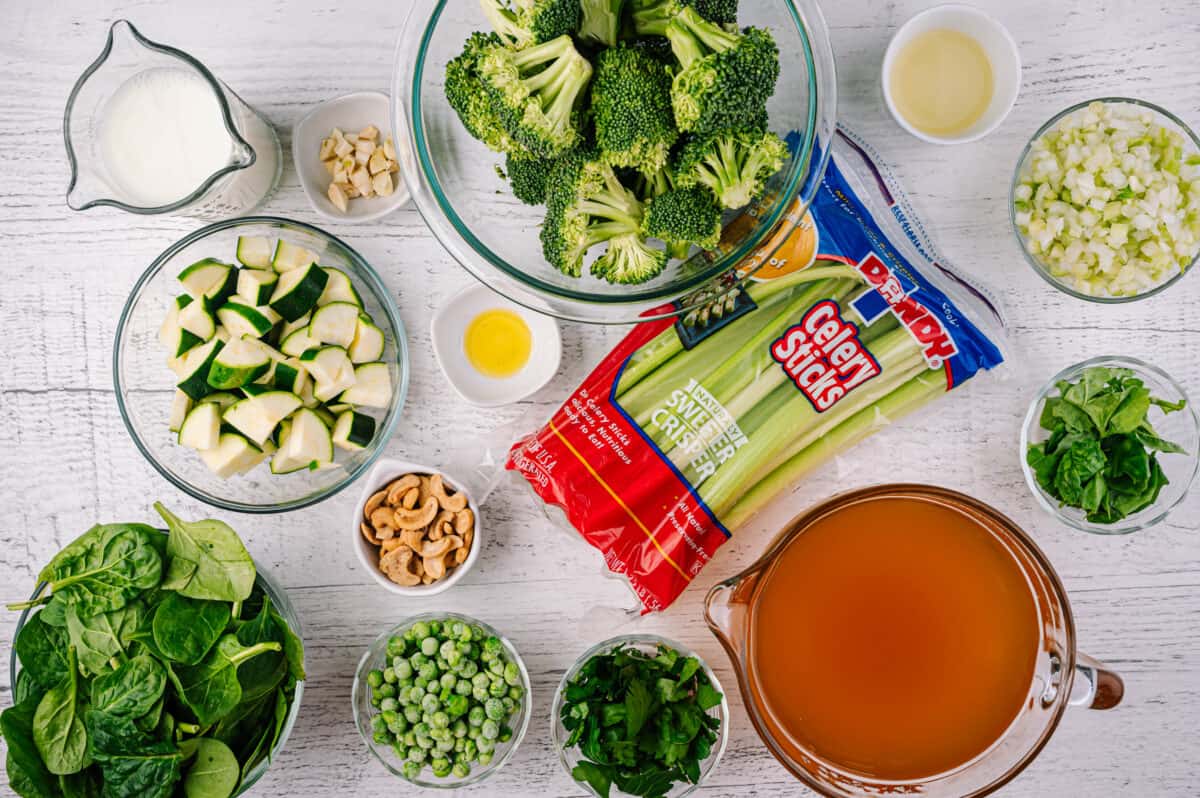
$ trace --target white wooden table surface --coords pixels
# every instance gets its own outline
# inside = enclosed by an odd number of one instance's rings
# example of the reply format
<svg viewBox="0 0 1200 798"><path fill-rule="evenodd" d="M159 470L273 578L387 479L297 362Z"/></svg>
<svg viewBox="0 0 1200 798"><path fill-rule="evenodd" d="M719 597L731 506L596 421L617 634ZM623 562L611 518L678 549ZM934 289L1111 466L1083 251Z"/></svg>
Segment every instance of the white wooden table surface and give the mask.
<svg viewBox="0 0 1200 798"><path fill-rule="evenodd" d="M1002 792L1010 796L1196 796L1200 787L1200 490L1158 529L1120 539L1087 536L1058 525L1037 508L1020 475L1016 442L1020 419L1036 387L1062 366L1097 354L1127 354L1155 361L1200 396L1200 277L1189 278L1164 296L1124 307L1094 307L1050 290L1023 262L1008 226L1006 198L1014 161L1031 132L1059 108L1093 96L1128 93L1163 105L1200 126L1200 3L1195 0L1015 0L985 3L1008 25L1021 49L1025 70L1019 103L1001 129L983 142L954 148L928 146L900 132L881 107L877 76L886 39L899 23L929 3L918 0L842 0L825 4L839 66L840 116L873 143L909 189L948 258L994 285L1007 304L1017 353L1006 380L981 376L951 398L869 441L796 489L728 543L694 586L667 613L638 623L698 649L729 686L734 682L725 657L700 620L705 587L750 563L785 519L839 489L896 479L930 482L966 491L1008 512L1034 534L1064 577L1076 611L1081 647L1119 669L1128 681L1125 704L1111 712L1070 711L1038 761ZM73 214L64 204L67 171L60 130L64 101L77 74L98 54L110 21L127 16L147 35L193 53L279 127L286 148L291 125L317 101L355 89L387 89L404 2L292 0L169 2L162 0L5 0L0 28L0 462L0 595L9 600L25 597L38 569L57 549L96 521L152 520L151 502L159 498L188 518L211 512L169 486L141 458L122 427L113 396L110 363L115 322L131 284L156 254L199 223L184 219L143 218L107 210ZM577 795L581 792L561 769L548 737L549 701L563 671L587 645L630 627L614 609L629 604L622 584L604 577L598 556L549 524L524 491L509 482L489 500L490 536L477 568L452 592L428 602L401 602L372 585L347 543L345 526L357 489L306 510L277 517L223 516L239 530L255 557L281 578L303 618L310 676L296 732L256 793L265 796L387 795L405 789L370 759L353 726L349 698L353 669L366 643L409 613L438 608L475 614L507 632L522 652L533 678L535 719L517 756L497 777L470 792L477 795ZM433 308L472 279L446 255L411 208L367 226L328 224L315 217L299 189L288 155L281 188L265 211L322 225L360 249L398 295L412 350L412 382L406 412L388 453L436 464L498 422L533 410L546 416L621 334L619 330L564 325L564 369L548 389L525 406L484 414L457 400L434 364L428 328ZM733 693L732 740L705 796L800 795L805 793L766 752ZM0 615L0 706L11 703L8 665L15 614Z"/></svg>

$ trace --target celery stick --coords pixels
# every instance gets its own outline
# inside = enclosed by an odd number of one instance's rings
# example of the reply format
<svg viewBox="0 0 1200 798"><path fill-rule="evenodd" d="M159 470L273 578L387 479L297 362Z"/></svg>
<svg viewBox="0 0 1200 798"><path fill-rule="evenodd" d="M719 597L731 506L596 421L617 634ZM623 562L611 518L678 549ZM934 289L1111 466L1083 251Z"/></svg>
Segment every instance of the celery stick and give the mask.
<svg viewBox="0 0 1200 798"><path fill-rule="evenodd" d="M944 370L926 370L877 402L863 409L761 479L748 479L748 488L732 507L718 516L728 529L738 528L778 494L830 458L842 453L883 426L896 421L946 391L946 380Z"/></svg>
<svg viewBox="0 0 1200 798"><path fill-rule="evenodd" d="M803 397L796 396L795 400L784 405L763 425L763 430L700 486L701 496L719 517L722 509L727 509L744 490L747 475L761 470L787 448L797 434L802 434L819 421L819 415ZM838 403L847 406L842 410L851 411L873 402L881 389L889 389L898 385L896 379L921 357L920 350L906 329L900 328L882 336L872 352L882 369L880 375Z"/></svg>
<svg viewBox="0 0 1200 798"><path fill-rule="evenodd" d="M746 291L762 311L766 305L782 300L781 293L801 284L832 278L859 278L858 272L851 267L830 261L819 260L806 269L774 280L751 283ZM618 387L617 398L621 397L643 379L676 355L682 352L682 344L673 326L666 329L634 354L627 365ZM752 313L738 320L734 325L740 325L742 321L751 318L756 314ZM729 330L722 330L722 336L730 336L733 324Z"/></svg>

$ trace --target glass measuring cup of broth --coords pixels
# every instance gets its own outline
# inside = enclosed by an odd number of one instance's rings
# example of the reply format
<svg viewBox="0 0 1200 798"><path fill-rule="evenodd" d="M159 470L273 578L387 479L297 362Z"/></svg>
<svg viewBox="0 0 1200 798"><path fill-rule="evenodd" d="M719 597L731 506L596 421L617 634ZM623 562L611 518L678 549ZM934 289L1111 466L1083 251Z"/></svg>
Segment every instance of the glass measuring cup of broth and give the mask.
<svg viewBox="0 0 1200 798"><path fill-rule="evenodd" d="M245 213L263 202L276 187L281 173L281 148L275 131L264 119L197 60L178 49L148 40L126 19L112 24L103 51L78 79L70 95L64 117L64 137L71 173L67 205L77 212L104 205L139 214L180 214L207 219L219 219Z"/></svg>
<svg viewBox="0 0 1200 798"><path fill-rule="evenodd" d="M1018 774L1046 744L1068 704L1104 710L1120 703L1124 688L1120 676L1075 649L1074 623L1063 585L1044 555L1020 528L988 505L953 491L921 485L884 485L840 495L795 519L760 560L742 573L712 588L706 600L705 619L731 658L751 720L772 754L799 779L826 797L895 793L958 797L988 794Z"/></svg>

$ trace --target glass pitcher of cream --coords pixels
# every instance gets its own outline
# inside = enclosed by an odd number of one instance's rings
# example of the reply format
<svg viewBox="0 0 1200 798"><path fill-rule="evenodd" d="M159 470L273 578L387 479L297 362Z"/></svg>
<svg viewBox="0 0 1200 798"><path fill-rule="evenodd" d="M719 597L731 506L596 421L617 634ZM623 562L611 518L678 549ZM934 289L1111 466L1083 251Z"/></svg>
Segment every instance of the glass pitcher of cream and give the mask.
<svg viewBox="0 0 1200 798"><path fill-rule="evenodd" d="M75 211L106 205L137 214L181 214L206 219L218 219L245 213L262 203L276 187L281 171L281 149L275 129L195 58L180 50L145 39L127 19L112 24L103 51L78 79L68 101L64 118L64 137L72 174L66 202Z"/></svg>

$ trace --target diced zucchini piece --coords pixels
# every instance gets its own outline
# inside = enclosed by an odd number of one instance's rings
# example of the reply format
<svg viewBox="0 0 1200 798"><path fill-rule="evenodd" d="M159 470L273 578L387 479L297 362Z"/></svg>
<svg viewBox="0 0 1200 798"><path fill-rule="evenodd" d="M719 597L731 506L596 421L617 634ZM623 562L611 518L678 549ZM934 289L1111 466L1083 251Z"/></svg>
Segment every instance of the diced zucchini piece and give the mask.
<svg viewBox="0 0 1200 798"><path fill-rule="evenodd" d="M274 387L279 390L289 391L298 395L308 381L308 372L297 359L289 359L275 363L272 383Z"/></svg>
<svg viewBox="0 0 1200 798"><path fill-rule="evenodd" d="M214 448L219 443L221 422L221 408L215 403L199 403L188 414L178 434L178 444L194 449L203 450Z"/></svg>
<svg viewBox="0 0 1200 798"><path fill-rule="evenodd" d="M323 306L337 302L347 302L362 307L362 302L361 298L355 289L349 277L342 271L332 268L324 268L328 278L325 288L318 301L318 306Z"/></svg>
<svg viewBox="0 0 1200 798"><path fill-rule="evenodd" d="M289 358L277 349L252 336L243 336L242 340L252 347L264 353L271 361L280 362Z"/></svg>
<svg viewBox="0 0 1200 798"><path fill-rule="evenodd" d="M265 237L238 236L236 254L238 261L248 268L263 270L271 268L272 254L272 248L271 241Z"/></svg>
<svg viewBox="0 0 1200 798"><path fill-rule="evenodd" d="M309 327L305 327L290 334L281 342L280 349L286 356L299 357L311 349L319 349L320 341L311 335Z"/></svg>
<svg viewBox="0 0 1200 798"><path fill-rule="evenodd" d="M240 387L252 382L267 371L271 362L270 358L258 348L252 346L244 339L236 339L225 345L213 362L207 378L209 385L217 389L225 390Z"/></svg>
<svg viewBox="0 0 1200 798"><path fill-rule="evenodd" d="M180 311L176 309L169 313L159 331L159 340L167 349L169 357L173 359L179 358L187 352L205 342L200 337L183 327L180 322Z"/></svg>
<svg viewBox="0 0 1200 798"><path fill-rule="evenodd" d="M280 239L276 245L271 265L274 270L280 274L316 263L317 255L301 247Z"/></svg>
<svg viewBox="0 0 1200 798"><path fill-rule="evenodd" d="M353 386L355 381L354 368L345 350L339 347L330 346L315 350L307 350L299 360L312 376L315 383L313 392L316 399L322 402L329 401L345 390Z"/></svg>
<svg viewBox="0 0 1200 798"><path fill-rule="evenodd" d="M314 263L285 272L281 275L268 305L288 321L296 321L314 308L328 280L326 273Z"/></svg>
<svg viewBox="0 0 1200 798"><path fill-rule="evenodd" d="M209 340L215 335L216 325L212 315L205 308L202 302L193 302L180 310L178 319L181 328L191 333L203 342Z"/></svg>
<svg viewBox="0 0 1200 798"><path fill-rule="evenodd" d="M346 411L354 409L352 405L345 403L337 402L339 403L330 403L325 405L326 409L327 409L336 416L339 416Z"/></svg>
<svg viewBox="0 0 1200 798"><path fill-rule="evenodd" d="M336 421L336 416L323 406L319 406L312 409L321 419L324 424L332 430L333 427Z"/></svg>
<svg viewBox="0 0 1200 798"><path fill-rule="evenodd" d="M275 429L268 440L277 450L282 440L286 435L291 426L291 419L284 419Z"/></svg>
<svg viewBox="0 0 1200 798"><path fill-rule="evenodd" d="M320 405L320 401L316 399L314 392L315 382L311 379L305 381L298 396L299 396L304 407L309 408L314 408Z"/></svg>
<svg viewBox="0 0 1200 798"><path fill-rule="evenodd" d="M252 397L271 392L275 390L272 384L254 383L249 383L240 387L239 390L244 397Z"/></svg>
<svg viewBox="0 0 1200 798"><path fill-rule="evenodd" d="M333 461L333 449L331 432L315 411L305 408L297 411L291 418L290 428L281 434L279 449L272 458L271 467L272 472L278 474L290 473L303 469L318 468Z"/></svg>
<svg viewBox="0 0 1200 798"><path fill-rule="evenodd" d="M221 478L226 478L246 472L262 461L263 453L261 449L254 445L243 436L232 432L222 432L216 446L200 452L200 457L215 475Z"/></svg>
<svg viewBox="0 0 1200 798"><path fill-rule="evenodd" d="M236 295L246 298L249 304L256 306L267 304L278 280L278 274L274 272L255 269L241 269L238 274Z"/></svg>
<svg viewBox="0 0 1200 798"><path fill-rule="evenodd" d="M308 326L311 319L311 312L305 314L294 322L285 321L280 325L279 340L281 342L294 332Z"/></svg>
<svg viewBox="0 0 1200 798"><path fill-rule="evenodd" d="M346 302L335 302L318 308L313 312L310 327L310 335L318 339L324 344L328 344L348 349L354 340L357 329L358 318L361 311L359 306Z"/></svg>
<svg viewBox="0 0 1200 798"><path fill-rule="evenodd" d="M225 391L216 391L202 398L199 403L215 403L222 411L232 405L241 400L241 397L234 393Z"/></svg>
<svg viewBox="0 0 1200 798"><path fill-rule="evenodd" d="M176 386L194 400L199 400L213 391L213 387L209 385L207 379L215 359L223 348L225 343L214 337L208 342L190 350L183 356L181 367L183 378Z"/></svg>
<svg viewBox="0 0 1200 798"><path fill-rule="evenodd" d="M339 414L333 427L332 437L333 443L341 448L352 451L360 450L370 444L374 437L376 424L374 417L349 410Z"/></svg>
<svg viewBox="0 0 1200 798"><path fill-rule="evenodd" d="M278 320L278 316L269 306L253 307L231 300L221 307L217 312L217 317L233 339L237 339L247 336L259 338L267 334Z"/></svg>
<svg viewBox="0 0 1200 798"><path fill-rule="evenodd" d="M360 314L357 320L354 339L348 348L348 353L352 362L356 364L367 363L382 359L385 346L385 339L382 330L373 324L368 314Z"/></svg>
<svg viewBox="0 0 1200 798"><path fill-rule="evenodd" d="M177 389L174 395L169 413L169 431L174 432L178 432L192 407L192 400L187 394Z"/></svg>
<svg viewBox="0 0 1200 798"><path fill-rule="evenodd" d="M360 365L355 368L355 384L339 396L339 401L362 407L387 408L392 400L392 388L390 372L386 363L375 362Z"/></svg>
<svg viewBox="0 0 1200 798"><path fill-rule="evenodd" d="M243 434L258 447L269 438L277 424L296 410L301 407L301 401L296 395L281 391L269 391L264 393L241 400L224 411L223 419Z"/></svg>
<svg viewBox="0 0 1200 798"><path fill-rule="evenodd" d="M226 297L232 295L236 288L237 278L237 271L234 266L211 258L207 258L187 266L177 277L190 295L195 299L204 301L206 309L212 310L221 305Z"/></svg>

